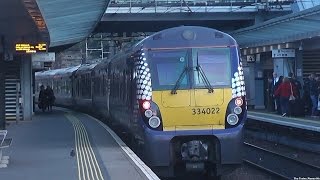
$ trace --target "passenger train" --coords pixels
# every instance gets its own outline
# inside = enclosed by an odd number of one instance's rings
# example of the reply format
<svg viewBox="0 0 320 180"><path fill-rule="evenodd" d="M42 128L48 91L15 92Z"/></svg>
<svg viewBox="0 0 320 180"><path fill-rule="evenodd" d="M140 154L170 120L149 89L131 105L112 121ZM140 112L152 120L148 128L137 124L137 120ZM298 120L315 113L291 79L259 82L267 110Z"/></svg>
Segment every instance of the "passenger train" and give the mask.
<svg viewBox="0 0 320 180"><path fill-rule="evenodd" d="M145 163L161 176L170 177L178 175L186 171L197 171L206 172L213 176L219 176L237 168L242 162L243 127L246 120L247 113L243 70L238 46L235 40L228 34L209 28L193 26L181 26L160 31L121 51L113 57L98 64L85 64L74 67L40 72L36 72L36 88L38 93L40 85L52 85L56 98L56 105L81 108L106 117L110 123L122 128L129 134L134 145L134 149Z"/></svg>

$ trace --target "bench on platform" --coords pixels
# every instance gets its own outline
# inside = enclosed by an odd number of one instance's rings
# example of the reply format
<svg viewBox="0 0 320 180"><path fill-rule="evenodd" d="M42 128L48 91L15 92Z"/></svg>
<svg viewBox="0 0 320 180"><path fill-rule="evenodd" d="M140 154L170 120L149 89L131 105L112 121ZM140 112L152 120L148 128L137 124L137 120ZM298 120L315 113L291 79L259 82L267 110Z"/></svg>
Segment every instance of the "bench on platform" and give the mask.
<svg viewBox="0 0 320 180"><path fill-rule="evenodd" d="M7 167L7 165L9 162L9 157L7 156L3 156L3 149L10 147L10 146L12 142L12 138L6 138L8 131L6 130L0 130L0 168Z"/></svg>

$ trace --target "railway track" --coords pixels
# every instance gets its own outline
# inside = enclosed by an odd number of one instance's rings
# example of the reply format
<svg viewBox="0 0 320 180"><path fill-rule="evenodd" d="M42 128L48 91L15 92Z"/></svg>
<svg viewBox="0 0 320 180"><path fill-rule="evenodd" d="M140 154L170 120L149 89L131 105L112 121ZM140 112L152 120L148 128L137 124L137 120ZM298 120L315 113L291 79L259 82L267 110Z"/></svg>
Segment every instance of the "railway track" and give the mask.
<svg viewBox="0 0 320 180"><path fill-rule="evenodd" d="M276 152L265 149L246 142L244 143L245 149L245 157L244 161L248 164L268 172L269 173L284 179L292 179L300 177L320 177L320 167L305 163L290 157L280 154ZM314 157L317 158L319 157Z"/></svg>

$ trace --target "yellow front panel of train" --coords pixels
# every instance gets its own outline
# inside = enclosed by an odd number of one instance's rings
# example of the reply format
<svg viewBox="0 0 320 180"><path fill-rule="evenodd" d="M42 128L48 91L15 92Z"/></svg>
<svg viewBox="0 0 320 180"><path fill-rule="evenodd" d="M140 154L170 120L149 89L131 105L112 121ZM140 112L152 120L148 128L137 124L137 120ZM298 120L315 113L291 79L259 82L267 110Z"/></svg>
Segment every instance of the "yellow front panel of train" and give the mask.
<svg viewBox="0 0 320 180"><path fill-rule="evenodd" d="M231 89L227 89L215 89L213 93L208 93L208 89L201 89L179 90L178 89L177 94L171 94L171 90L161 91L153 91L152 99L158 106L160 110L162 118L164 132L166 130L210 129L224 129L226 108L231 98Z"/></svg>
<svg viewBox="0 0 320 180"><path fill-rule="evenodd" d="M177 94L173 95L172 96L171 91L161 91L161 96L159 97L164 97L159 99L162 99L156 102L162 102L161 103L161 105L166 108L173 108L182 107L186 107L191 105L191 91L189 90L185 90L183 91L179 91L179 95ZM160 105L158 103L156 104ZM158 95L158 92L157 93Z"/></svg>
<svg viewBox="0 0 320 180"><path fill-rule="evenodd" d="M215 89L213 93L208 93L208 90L206 89L195 89L194 92L195 106L199 107L212 106L219 106L223 104L224 100L224 89Z"/></svg>

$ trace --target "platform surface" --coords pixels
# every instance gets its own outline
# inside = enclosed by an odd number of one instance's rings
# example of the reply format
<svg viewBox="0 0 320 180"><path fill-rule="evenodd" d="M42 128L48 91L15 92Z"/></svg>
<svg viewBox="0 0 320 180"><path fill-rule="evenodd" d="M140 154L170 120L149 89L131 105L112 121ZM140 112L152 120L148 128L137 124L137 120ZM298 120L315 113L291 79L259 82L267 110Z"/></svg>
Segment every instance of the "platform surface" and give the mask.
<svg viewBox="0 0 320 180"><path fill-rule="evenodd" d="M117 180L123 180L128 179L132 180L159 179L120 139L110 128L93 118L85 114L79 113L64 109L56 109L51 112L34 114L33 121L16 123L11 123L7 127L8 133L7 137L15 139L13 145L4 151L4 155L10 156L8 167L0 169L0 180L44 180L90 180L101 179L108 180L112 179ZM75 153L72 157L72 149Z"/></svg>
<svg viewBox="0 0 320 180"><path fill-rule="evenodd" d="M283 117L279 115L271 113L266 112L248 111L248 119L253 120L263 121L265 122L272 123L280 125L292 127L302 129L318 132L320 132L320 120L319 118L301 117Z"/></svg>

